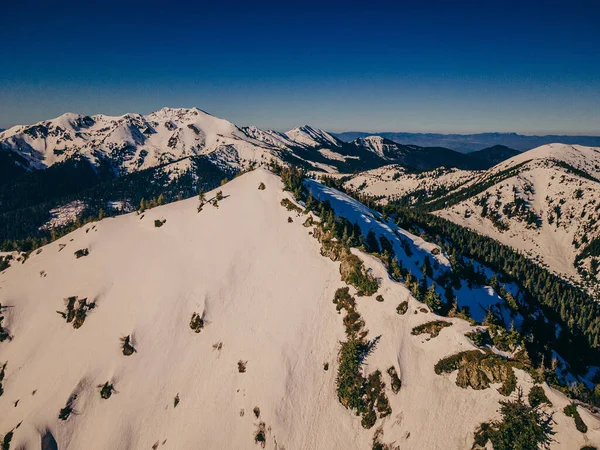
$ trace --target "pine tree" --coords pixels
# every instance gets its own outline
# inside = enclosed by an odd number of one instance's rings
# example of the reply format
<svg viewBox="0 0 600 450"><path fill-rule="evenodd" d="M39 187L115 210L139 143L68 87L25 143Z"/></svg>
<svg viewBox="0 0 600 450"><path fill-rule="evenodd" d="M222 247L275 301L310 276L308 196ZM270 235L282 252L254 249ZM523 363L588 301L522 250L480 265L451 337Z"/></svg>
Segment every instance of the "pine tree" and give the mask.
<svg viewBox="0 0 600 450"><path fill-rule="evenodd" d="M425 295L425 302L430 308L432 310L437 312L442 308L443 304L440 297L436 291L435 284L432 284L427 291Z"/></svg>
<svg viewBox="0 0 600 450"><path fill-rule="evenodd" d="M370 229L366 237L365 243L367 251L371 253L380 253L380 248L376 235L373 230L374 229Z"/></svg>
<svg viewBox="0 0 600 450"><path fill-rule="evenodd" d="M422 268L422 272L424 276L431 278L433 277L433 268L432 270L431 262L429 256L425 256L424 262Z"/></svg>

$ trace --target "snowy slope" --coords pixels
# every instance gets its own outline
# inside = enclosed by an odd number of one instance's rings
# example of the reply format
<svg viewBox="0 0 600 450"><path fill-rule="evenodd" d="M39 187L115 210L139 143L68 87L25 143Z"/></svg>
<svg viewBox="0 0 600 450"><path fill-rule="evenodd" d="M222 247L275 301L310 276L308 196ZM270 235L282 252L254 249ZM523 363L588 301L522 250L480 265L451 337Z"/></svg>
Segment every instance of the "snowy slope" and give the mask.
<svg viewBox="0 0 600 450"><path fill-rule="evenodd" d="M278 177L258 169L222 186L224 197L217 208L207 204L200 213L196 212L197 201L192 199L88 225L41 249L22 264L15 264L0 274L0 300L12 340L0 343L0 361L7 361L0 406L0 434L15 428L11 448L38 448L41 435L51 433L61 449L100 448L122 449L257 448L253 438L260 422L264 422L267 449L370 449L375 429L363 430L359 418L338 403L335 387L339 342L344 335L341 317L331 302L336 289L343 286L338 265L319 254L319 244L302 225L303 218L287 211L278 203L286 197ZM372 337L381 336L378 346L367 358L364 372L395 366L403 382L398 395L385 388L394 413L376 424L383 430L382 440L407 449L463 449L471 446L476 425L495 416L501 396L494 388L477 391L457 387L452 376L436 376L432 367L440 358L473 347L464 334L472 327L461 319L447 319L454 324L432 340L410 335L413 327L437 317L419 310L420 306L403 285L390 280L382 264L370 256L361 255L381 284L378 292L386 299L381 303L369 297L358 297L357 306ZM591 430L585 436L574 429L573 420L555 413L555 449L569 449L600 442L600 424L581 407L579 411ZM359 221L364 229L377 223L379 232L391 232L390 225L375 220L371 211L330 189L314 184L310 188L331 200L335 209ZM98 303L77 330L54 311L64 309L63 298L76 295ZM124 357L118 339L131 334L136 353ZM66 422L58 419L59 411L74 393L73 413ZM188 323L194 311L204 318L205 327L196 335ZM557 412L569 403L566 398L546 388ZM109 399L101 399L97 386L110 381L116 390ZM422 255L436 247L407 235ZM394 308L403 300L409 301L409 313L399 317ZM527 390L531 383L527 376L518 370L519 381ZM90 255L77 259L73 252L88 247ZM247 361L245 374L238 371L238 361ZM167 220L161 227L155 227L155 220ZM259 419L252 411L259 406ZM261 181L267 189L256 189Z"/></svg>
<svg viewBox="0 0 600 450"><path fill-rule="evenodd" d="M436 212L441 216L468 227L524 252L556 272L580 281L580 277L574 265L575 258L590 240L600 235L600 181L600 148L554 144L550 144L523 153L499 164L480 177L472 180L469 185L486 182L506 170L522 164L510 177L500 180L481 192L457 204ZM597 273L591 273L592 278L596 278Z"/></svg>
<svg viewBox="0 0 600 450"><path fill-rule="evenodd" d="M322 130L316 129L308 125L288 130L285 134L291 140L298 144L309 147L331 147L329 146L340 147L344 144L341 141L330 134Z"/></svg>
<svg viewBox="0 0 600 450"><path fill-rule="evenodd" d="M345 184L346 188L379 198L379 203L385 203L399 199L409 194L423 191L426 196L439 196L441 192L451 191L477 176L478 172L453 168L443 168L417 173L409 171L399 165L389 165L352 175Z"/></svg>
<svg viewBox="0 0 600 450"><path fill-rule="evenodd" d="M355 144L372 152L383 158L387 159L391 159L390 156L398 152L398 145L392 141L383 138L379 136L367 136L369 137L359 138L352 142L356 143Z"/></svg>

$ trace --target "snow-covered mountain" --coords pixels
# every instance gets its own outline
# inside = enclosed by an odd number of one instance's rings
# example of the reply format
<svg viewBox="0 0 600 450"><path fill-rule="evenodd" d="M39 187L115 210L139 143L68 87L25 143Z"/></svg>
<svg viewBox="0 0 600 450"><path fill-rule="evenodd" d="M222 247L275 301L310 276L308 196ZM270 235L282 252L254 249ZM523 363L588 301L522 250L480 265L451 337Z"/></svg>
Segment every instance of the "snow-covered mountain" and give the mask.
<svg viewBox="0 0 600 450"><path fill-rule="evenodd" d="M436 212L441 216L468 227L524 252L556 272L580 281L597 283L599 255L588 254L575 265L576 259L600 233L600 148L557 144L549 144L523 153L501 163L457 189L446 198L452 203ZM452 202L452 197L460 199L458 203Z"/></svg>
<svg viewBox="0 0 600 450"><path fill-rule="evenodd" d="M0 324L10 337L0 342L0 433L12 448L61 448L159 449L166 448L368 449L372 448L463 449L472 447L478 425L498 418L499 402L507 399L495 381L499 367L472 368L468 379L434 370L439 360L467 349L483 355L467 335L481 327L458 317L442 318L414 298L404 282L393 281L381 260L353 248L352 252L377 281L377 294L360 296L342 280L342 263L323 251L316 228L275 175L258 168L224 185L218 207L206 203L198 212L198 199L192 199L89 224L32 253L29 258L0 272ZM432 287L452 270L448 257L437 246L394 225L379 214L338 191L309 180L308 187L314 198L329 202L337 215L388 240L407 270L418 274L426 259L432 262ZM355 316L370 345L355 367L358 377L369 381L363 398L378 392L370 427L340 396L339 382L349 323ZM576 429L574 420L561 412L571 400L544 384L539 386L551 404L540 407L554 415L551 449L578 449L585 445L600 445L600 421L581 406L578 411L589 430L584 434ZM457 303L470 306L474 317L484 317L477 307L505 304L492 287L457 282ZM515 367L516 382L528 394L534 384L531 375ZM353 305L344 317L341 304L334 302L345 287ZM422 334L421 327L439 319L447 325L440 329ZM206 193L207 200L217 199L217 191Z"/></svg>
<svg viewBox="0 0 600 450"><path fill-rule="evenodd" d="M339 147L343 147L343 142L323 130L316 129L310 126L306 125L301 127L295 128L285 133L288 138L297 143L307 147L331 147L329 146Z"/></svg>
<svg viewBox="0 0 600 450"><path fill-rule="evenodd" d="M68 113L54 119L42 121L32 125L18 125L0 133L0 157L7 161L2 165L20 170L40 170L75 157L83 157L95 166L108 165L120 174L127 174L205 154L219 166L233 170L245 169L251 164L265 164L272 160L305 165L307 169L330 172L363 170L381 166L391 162L407 164L420 169L429 169L442 166L466 168L480 168L486 164L476 158L441 148L424 148L416 146L403 146L374 135L348 144L326 132L307 125L283 133L252 127L239 127L228 121L211 115L197 108L164 108L147 115L131 113L116 117L103 115L86 116L79 114Z"/></svg>
<svg viewBox="0 0 600 450"><path fill-rule="evenodd" d="M477 176L481 172L473 170L464 170L453 168L441 168L420 172L415 172L407 169L401 165L393 164L355 174L341 174L336 177L346 179L345 187L377 199L379 203L383 204L403 199L411 195L415 197L410 203L414 203L419 197L436 198L449 192L464 184Z"/></svg>
<svg viewBox="0 0 600 450"><path fill-rule="evenodd" d="M265 157L273 147L253 139L233 124L197 109L164 108L147 115L131 114L115 117L102 115L86 116L68 113L52 120L43 121L31 126L17 126L0 133L0 148L13 151L24 157L31 168L42 169L80 154L96 165L105 159L125 174L196 155L209 154L216 156L226 154L224 160L239 167L240 161L258 161Z"/></svg>

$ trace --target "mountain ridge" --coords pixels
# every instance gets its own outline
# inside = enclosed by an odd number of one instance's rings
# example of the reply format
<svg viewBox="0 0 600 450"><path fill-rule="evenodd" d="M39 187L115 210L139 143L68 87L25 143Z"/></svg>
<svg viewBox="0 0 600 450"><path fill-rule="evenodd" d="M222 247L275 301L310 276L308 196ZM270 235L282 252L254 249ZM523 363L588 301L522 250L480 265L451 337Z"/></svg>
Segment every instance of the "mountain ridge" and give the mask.
<svg viewBox="0 0 600 450"><path fill-rule="evenodd" d="M359 137L376 136L381 136L400 144L408 145L412 144L426 147L439 146L448 148L465 153L481 150L496 145L503 145L521 151L529 150L546 144L559 142L567 144L591 146L600 146L600 136L587 135L524 135L512 132L502 133L493 132L485 133L463 134L423 133L399 132L379 132L375 133L350 131L350 132L331 133L343 141L352 141Z"/></svg>

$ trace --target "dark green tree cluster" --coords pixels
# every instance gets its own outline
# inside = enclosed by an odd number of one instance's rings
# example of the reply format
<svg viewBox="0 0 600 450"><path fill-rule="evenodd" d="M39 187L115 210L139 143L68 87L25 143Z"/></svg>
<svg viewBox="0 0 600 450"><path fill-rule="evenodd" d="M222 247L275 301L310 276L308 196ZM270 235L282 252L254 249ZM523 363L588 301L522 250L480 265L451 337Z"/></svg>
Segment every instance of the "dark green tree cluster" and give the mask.
<svg viewBox="0 0 600 450"><path fill-rule="evenodd" d="M338 371L336 381L338 397L341 404L347 408L353 410L362 417L361 423L364 428L371 428L376 422L378 413L380 418L390 415L392 411L385 393L385 384L382 379L380 371L376 371L366 376L362 374L362 366L365 359L377 343L377 338L370 342L366 338L368 332L364 329L364 322L355 307L356 303L354 298L349 294L349 287L337 289L333 301L338 312L345 311L344 322L347 340L341 344Z"/></svg>
<svg viewBox="0 0 600 450"><path fill-rule="evenodd" d="M547 449L552 441L552 417L537 408L531 407L524 402L522 393L519 389L517 398L512 401L502 401L500 411L502 416L501 420L481 424L475 434L473 449L483 449L490 440L495 450L536 450L540 448Z"/></svg>

